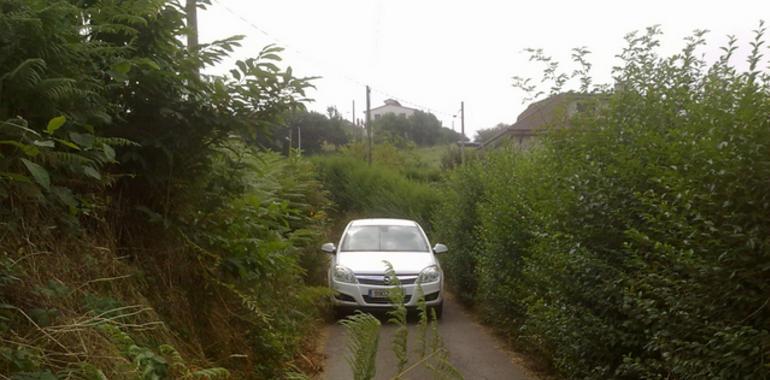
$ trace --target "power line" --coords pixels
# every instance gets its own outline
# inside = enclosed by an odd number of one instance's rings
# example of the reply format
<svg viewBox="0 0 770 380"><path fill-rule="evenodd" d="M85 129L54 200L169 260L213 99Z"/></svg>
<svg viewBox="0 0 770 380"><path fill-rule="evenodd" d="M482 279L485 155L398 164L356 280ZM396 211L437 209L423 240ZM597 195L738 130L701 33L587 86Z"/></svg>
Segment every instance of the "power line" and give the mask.
<svg viewBox="0 0 770 380"><path fill-rule="evenodd" d="M319 66L329 66L296 48L292 47L270 33L239 14L219 0L213 0L227 12L255 30L267 37L274 42L315 64ZM396 100L403 104L424 110L430 113L451 117L455 117L455 114L438 110L407 100L402 97L397 96L383 90L368 85L371 91L392 99ZM368 86L365 83L344 73L334 73L340 78L363 87Z"/></svg>

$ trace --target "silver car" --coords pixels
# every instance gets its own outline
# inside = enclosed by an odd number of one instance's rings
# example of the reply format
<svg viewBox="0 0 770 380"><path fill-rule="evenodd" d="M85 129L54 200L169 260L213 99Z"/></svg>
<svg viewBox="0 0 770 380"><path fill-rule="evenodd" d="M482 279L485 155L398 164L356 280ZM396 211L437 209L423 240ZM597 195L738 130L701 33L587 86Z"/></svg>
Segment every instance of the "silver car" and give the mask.
<svg viewBox="0 0 770 380"><path fill-rule="evenodd" d="M385 310L393 306L388 298L388 291L393 285L394 280L386 275L386 262L391 264L405 292L405 305L411 309L417 307L417 284L421 286L427 306L435 310L437 317L441 316L443 308L443 273L435 255L448 251L444 244L436 244L432 249L425 233L419 224L414 221L401 219L361 219L352 221L347 225L337 247L332 243L327 243L322 246L322 250L332 255L328 278L330 288L335 291L333 302L338 315L343 315L355 309L372 310Z"/></svg>

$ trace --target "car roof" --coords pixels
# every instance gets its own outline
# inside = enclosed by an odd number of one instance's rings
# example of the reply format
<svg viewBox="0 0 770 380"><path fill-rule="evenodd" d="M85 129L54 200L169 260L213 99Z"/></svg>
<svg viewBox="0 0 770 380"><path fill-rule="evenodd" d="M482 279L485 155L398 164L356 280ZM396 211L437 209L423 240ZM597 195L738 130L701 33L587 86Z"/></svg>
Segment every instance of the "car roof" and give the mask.
<svg viewBox="0 0 770 380"><path fill-rule="evenodd" d="M371 219L360 219L351 221L350 224L352 226L414 226L418 225L416 221L404 219L377 218Z"/></svg>

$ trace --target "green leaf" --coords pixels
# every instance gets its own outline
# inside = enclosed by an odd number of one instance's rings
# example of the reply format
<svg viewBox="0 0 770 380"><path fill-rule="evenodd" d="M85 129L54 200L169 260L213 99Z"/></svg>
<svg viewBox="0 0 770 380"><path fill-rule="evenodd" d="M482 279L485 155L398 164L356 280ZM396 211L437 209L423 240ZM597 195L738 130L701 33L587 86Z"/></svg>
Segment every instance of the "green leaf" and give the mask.
<svg viewBox="0 0 770 380"><path fill-rule="evenodd" d="M51 189L50 188L50 178L49 174L46 169L37 164L26 159L22 158L22 161L30 173L38 184L47 190Z"/></svg>
<svg viewBox="0 0 770 380"><path fill-rule="evenodd" d="M262 58L268 60L281 61L282 59L281 57L276 54L266 54L261 57Z"/></svg>
<svg viewBox="0 0 770 380"><path fill-rule="evenodd" d="M236 80L240 81L242 77L239 71L234 69L229 71L231 72L231 73Z"/></svg>
<svg viewBox="0 0 770 380"><path fill-rule="evenodd" d="M90 177L100 180L102 179L101 175L97 170L90 166L85 166L83 170L84 174L85 174Z"/></svg>
<svg viewBox="0 0 770 380"><path fill-rule="evenodd" d="M65 124L66 120L66 117L62 115L62 116L55 117L49 120L46 130L47 134L52 134L54 133Z"/></svg>
<svg viewBox="0 0 770 380"><path fill-rule="evenodd" d="M103 151L109 162L116 162L116 153L114 149L109 145L107 144L103 144Z"/></svg>
<svg viewBox="0 0 770 380"><path fill-rule="evenodd" d="M249 71L245 62L239 60L239 61L236 62L236 64L240 70L241 72L246 73Z"/></svg>
<svg viewBox="0 0 770 380"><path fill-rule="evenodd" d="M93 145L95 139L93 135L87 134L82 134L73 132L69 134L72 141L82 147L89 148Z"/></svg>
<svg viewBox="0 0 770 380"><path fill-rule="evenodd" d="M123 61L112 66L112 70L116 72L117 73L125 75L126 74L131 71L131 63L128 61Z"/></svg>
<svg viewBox="0 0 770 380"><path fill-rule="evenodd" d="M159 65L154 61L150 59L146 58L141 58L134 61L136 62L136 63L143 66L143 67L148 68L154 70L159 70L161 69Z"/></svg>
<svg viewBox="0 0 770 380"><path fill-rule="evenodd" d="M76 150L81 150L78 146L69 141L61 139L57 139L55 140L61 144Z"/></svg>
<svg viewBox="0 0 770 380"><path fill-rule="evenodd" d="M55 194L62 203L72 208L77 208L78 203L74 196L72 192L69 188L57 186L53 186L51 190L53 194Z"/></svg>
<svg viewBox="0 0 770 380"><path fill-rule="evenodd" d="M53 148L56 146L55 145L54 141L50 140L45 140L39 141L41 140L36 140L32 142L35 146L42 147Z"/></svg>
<svg viewBox="0 0 770 380"><path fill-rule="evenodd" d="M27 183L32 183L32 181L27 176L16 173L8 172L0 172L0 178L6 178L12 181Z"/></svg>
<svg viewBox="0 0 770 380"><path fill-rule="evenodd" d="M12 140L0 140L0 145L11 145L16 147L19 149L27 156L33 157L39 154L39 149L33 145L25 144Z"/></svg>

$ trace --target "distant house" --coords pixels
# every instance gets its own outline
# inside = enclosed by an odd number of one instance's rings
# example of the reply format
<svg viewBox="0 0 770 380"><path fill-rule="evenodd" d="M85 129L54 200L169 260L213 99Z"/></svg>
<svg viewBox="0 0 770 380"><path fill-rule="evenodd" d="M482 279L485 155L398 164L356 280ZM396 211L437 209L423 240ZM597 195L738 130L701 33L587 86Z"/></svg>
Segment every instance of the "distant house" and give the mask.
<svg viewBox="0 0 770 380"><path fill-rule="evenodd" d="M374 121L382 117L382 115L389 114L394 114L398 116L408 117L414 114L418 110L411 108L402 106L397 100L392 99L388 99L384 101L384 105L374 108L370 109L371 117Z"/></svg>
<svg viewBox="0 0 770 380"><path fill-rule="evenodd" d="M544 133L544 126L561 127L568 127L570 118L576 113L581 111L587 106L585 101L590 95L570 93L555 94L542 100L530 104L525 111L520 114L514 124L482 143L481 148L493 148L507 142L512 143L516 148L525 149L534 143L538 135Z"/></svg>

